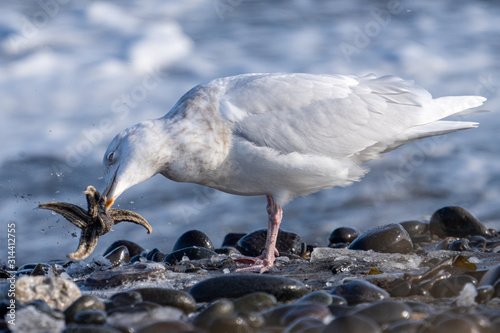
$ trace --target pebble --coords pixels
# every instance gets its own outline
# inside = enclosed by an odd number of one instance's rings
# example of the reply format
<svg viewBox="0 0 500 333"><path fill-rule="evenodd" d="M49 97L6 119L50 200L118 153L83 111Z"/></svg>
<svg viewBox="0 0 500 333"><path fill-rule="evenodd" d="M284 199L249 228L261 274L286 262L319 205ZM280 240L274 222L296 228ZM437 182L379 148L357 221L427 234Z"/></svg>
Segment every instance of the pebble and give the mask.
<svg viewBox="0 0 500 333"><path fill-rule="evenodd" d="M236 299L232 301L236 312L260 312L276 306L277 302L276 297L270 294L263 292L254 292Z"/></svg>
<svg viewBox="0 0 500 333"><path fill-rule="evenodd" d="M125 246L123 245L116 248L104 256L104 258L108 259L110 262L112 267L116 267L121 265L123 263L129 263L130 261L130 256L128 250L129 249Z"/></svg>
<svg viewBox="0 0 500 333"><path fill-rule="evenodd" d="M375 321L369 318L359 315L352 315L348 316L344 316L336 318L327 325L321 332L322 333L342 332L343 333L380 333L383 331L381 329Z"/></svg>
<svg viewBox="0 0 500 333"><path fill-rule="evenodd" d="M323 304L315 303L302 303L304 304L294 303L299 306L293 308L288 311L281 317L280 322L281 326L285 327L291 324L295 321L299 319L304 317L315 318L322 320L326 320L331 319L332 315L327 306Z"/></svg>
<svg viewBox="0 0 500 333"><path fill-rule="evenodd" d="M500 264L489 269L487 273L482 277L478 285L480 286L484 286L488 285L493 286L499 281L500 281Z"/></svg>
<svg viewBox="0 0 500 333"><path fill-rule="evenodd" d="M236 247L243 255L250 256L259 256L264 249L267 235L267 229L261 229L263 230L258 230L246 235L239 240ZM279 229L276 246L279 253L286 253L300 255L302 251L302 239L297 234L280 230Z"/></svg>
<svg viewBox="0 0 500 333"><path fill-rule="evenodd" d="M183 291L173 289L159 288L155 288L141 288L132 290L132 292L136 292L140 294L143 300L151 302L156 303L163 306L169 306L177 308L182 310L186 314L196 311L196 302L194 298L189 294Z"/></svg>
<svg viewBox="0 0 500 333"><path fill-rule="evenodd" d="M430 291L432 296L436 298L450 297L454 297L458 296L464 287L467 283L471 283L476 287L478 283L477 280L471 276L467 275L455 275L441 280L434 284Z"/></svg>
<svg viewBox="0 0 500 333"><path fill-rule="evenodd" d="M389 298L389 293L371 283L364 280L355 280L339 285L332 289L332 294L343 297L349 305L353 305L366 302L372 302Z"/></svg>
<svg viewBox="0 0 500 333"><path fill-rule="evenodd" d="M213 243L207 235L201 231L197 230L190 230L181 235L177 240L172 250L172 252L182 249L195 246L200 247L206 248L213 251L214 249Z"/></svg>
<svg viewBox="0 0 500 333"><path fill-rule="evenodd" d="M192 246L192 247L183 248L179 250L173 252L169 254L165 257L164 262L171 265L174 265L183 260L184 257L188 257L190 261L191 260L209 259L213 257L219 255L213 251L203 247Z"/></svg>
<svg viewBox="0 0 500 333"><path fill-rule="evenodd" d="M125 283L160 277L165 273L165 267L159 263L135 262L135 263L128 265L118 267L104 271L97 271L93 273L85 280L84 284L89 287L100 288L112 287L121 285Z"/></svg>
<svg viewBox="0 0 500 333"><path fill-rule="evenodd" d="M228 233L224 238L221 247L236 247L239 240L248 234L245 233Z"/></svg>
<svg viewBox="0 0 500 333"><path fill-rule="evenodd" d="M89 324L102 325L106 323L107 317L106 312L105 312L101 310L85 310L78 312L74 317L74 321L75 323L84 324Z"/></svg>
<svg viewBox="0 0 500 333"><path fill-rule="evenodd" d="M429 231L429 223L424 222L420 221L416 221L410 220L412 221L406 221L398 223L408 232L408 233L412 239L427 234Z"/></svg>
<svg viewBox="0 0 500 333"><path fill-rule="evenodd" d="M52 308L56 308L62 310L66 309L74 301L81 296L80 290L74 282L58 277L32 276L21 276L16 282L16 300L21 304L30 302L39 299L44 301Z"/></svg>
<svg viewBox="0 0 500 333"><path fill-rule="evenodd" d="M67 323L71 323L75 322L75 318L77 315L79 313L86 310L93 310L106 311L106 306L102 301L96 297L91 295L83 295L73 302L64 312L65 317Z"/></svg>
<svg viewBox="0 0 500 333"><path fill-rule="evenodd" d="M192 323L196 326L205 329L209 328L213 323L216 319L220 318L229 317L233 314L234 310L234 304L229 300L225 299L221 299L215 301L207 306L199 313L193 318Z"/></svg>
<svg viewBox="0 0 500 333"><path fill-rule="evenodd" d="M334 229L329 236L329 246L331 246L338 243L342 243L349 244L357 238L361 233L358 228L352 227L341 227Z"/></svg>
<svg viewBox="0 0 500 333"><path fill-rule="evenodd" d="M437 210L432 216L430 222L430 233L440 238L449 237L464 237L472 235L489 236L490 234L487 228L475 217L462 207L452 206L446 207Z"/></svg>
<svg viewBox="0 0 500 333"><path fill-rule="evenodd" d="M227 275L219 276L199 282L191 288L190 293L198 302L211 301L222 297L231 298L240 297L247 294L255 292L263 292L271 294L275 296L278 301L286 301L299 298L306 294L309 290L300 282L293 279L284 277L258 274L235 274L233 275Z"/></svg>
<svg viewBox="0 0 500 333"><path fill-rule="evenodd" d="M372 319L380 324L390 324L401 321L409 319L412 315L412 311L410 307L405 303L393 300L384 300L375 302L365 307L355 311L354 314L362 315Z"/></svg>
<svg viewBox="0 0 500 333"><path fill-rule="evenodd" d="M120 331L112 327L106 326L106 327L98 325L87 325L75 324L71 324L66 326L66 328L61 332L64 333L120 333Z"/></svg>
<svg viewBox="0 0 500 333"><path fill-rule="evenodd" d="M306 317L297 320L292 324L287 327L284 333L321 333L325 325L322 320L315 318Z"/></svg>
<svg viewBox="0 0 500 333"><path fill-rule="evenodd" d="M104 256L121 246L123 246L127 247L130 257L133 257L137 255L141 255L141 253L146 250L134 242L133 242L126 240L118 240L111 244L105 251L103 255Z"/></svg>
<svg viewBox="0 0 500 333"><path fill-rule="evenodd" d="M470 251L471 249L469 245L469 241L466 239L460 239L452 242L448 245L448 250L453 251Z"/></svg>
<svg viewBox="0 0 500 333"><path fill-rule="evenodd" d="M187 333L194 332L198 332L194 326L186 322L177 320L173 320L169 321L160 321L150 324L145 325L137 329L137 331L132 331L139 333L160 333L173 332L171 333L178 332Z"/></svg>
<svg viewBox="0 0 500 333"><path fill-rule="evenodd" d="M450 319L445 319L441 321L432 329L431 328L431 333L458 333L456 332L463 333L481 333L480 329L471 321L467 319L459 318L448 318Z"/></svg>
<svg viewBox="0 0 500 333"><path fill-rule="evenodd" d="M306 302L317 303L327 305L329 305L333 303L333 298L331 294L327 292L322 290L318 290L308 294L297 300L296 303L302 303ZM346 303L344 299L345 305Z"/></svg>
<svg viewBox="0 0 500 333"><path fill-rule="evenodd" d="M210 327L208 333L222 333L226 332L247 333L251 333L254 331L243 318L239 316L229 317L216 318Z"/></svg>
<svg viewBox="0 0 500 333"><path fill-rule="evenodd" d="M371 229L361 235L349 246L349 249L356 250L372 250L376 252L389 253L399 253L403 254L410 253L413 249L413 243L407 231L399 224L386 224L388 225L379 226Z"/></svg>

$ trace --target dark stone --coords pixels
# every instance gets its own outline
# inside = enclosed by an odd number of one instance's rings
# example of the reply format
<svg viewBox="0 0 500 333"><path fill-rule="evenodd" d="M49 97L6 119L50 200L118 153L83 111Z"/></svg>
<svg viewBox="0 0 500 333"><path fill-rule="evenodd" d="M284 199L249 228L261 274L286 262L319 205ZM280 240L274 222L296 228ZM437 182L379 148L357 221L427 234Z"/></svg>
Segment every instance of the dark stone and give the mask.
<svg viewBox="0 0 500 333"><path fill-rule="evenodd" d="M252 256L259 256L263 252L265 245L267 234L267 229L261 229L248 234L239 240L236 247L243 255ZM302 251L302 239L297 234L280 230L279 229L276 246L278 252L281 252L300 255Z"/></svg>
<svg viewBox="0 0 500 333"><path fill-rule="evenodd" d="M369 318L363 316L357 315L352 315L348 316L344 316L336 318L327 325L321 332L324 333L340 332L345 333L356 333L360 332L367 333L378 333L382 332L382 331L375 321Z"/></svg>
<svg viewBox="0 0 500 333"><path fill-rule="evenodd" d="M190 230L181 235L177 240L172 250L172 252L185 248L197 246L195 247L201 247L206 248L210 250L214 250L214 247L209 237L204 233L198 230Z"/></svg>
<svg viewBox="0 0 500 333"><path fill-rule="evenodd" d="M471 249L469 245L469 241L466 239L460 239L450 243L448 247L448 250L453 251L470 251Z"/></svg>
<svg viewBox="0 0 500 333"><path fill-rule="evenodd" d="M430 221L430 228L431 234L441 238L448 237L464 237L472 235L489 236L490 234L487 228L475 217L463 208L455 206L451 206L449 207L445 207L440 209L433 214Z"/></svg>
<svg viewBox="0 0 500 333"><path fill-rule="evenodd" d="M413 240L414 237L418 237L427 234L429 231L429 223L424 222L420 221L406 221L398 223L408 232L408 233Z"/></svg>
<svg viewBox="0 0 500 333"><path fill-rule="evenodd" d="M106 323L107 317L106 312L99 310L84 310L77 313L74 318L74 322L80 324L89 324L102 325Z"/></svg>
<svg viewBox="0 0 500 333"><path fill-rule="evenodd" d="M162 306L158 304L153 302L146 301L142 301L142 302L135 304L132 306L125 306L113 308L108 310L107 313L108 316L112 316L115 313L128 313L133 314L141 312L145 312L149 313L154 310L161 307Z"/></svg>
<svg viewBox="0 0 500 333"><path fill-rule="evenodd" d="M379 226L371 229L360 236L349 246L349 249L356 250L371 250L384 253L400 253L404 254L412 252L413 246L410 236L407 231L399 224L389 224L387 225Z"/></svg>
<svg viewBox="0 0 500 333"><path fill-rule="evenodd" d="M305 302L313 303L317 303L321 304L328 305L332 304L333 300L331 294L327 292L322 290L318 290L308 294L301 298L296 301L296 303ZM346 303L344 299L345 305Z"/></svg>
<svg viewBox="0 0 500 333"><path fill-rule="evenodd" d="M332 294L343 297L347 301L349 305L353 305L366 302L370 302L369 303L389 298L389 294L384 290L378 287L371 283L364 280L355 280L347 283L342 284L332 289Z"/></svg>
<svg viewBox="0 0 500 333"><path fill-rule="evenodd" d="M412 316L412 311L410 307L404 303L392 300L383 300L371 304L365 307L354 312L354 314L359 314L365 316L374 320L380 324L391 324L400 321L407 320Z"/></svg>
<svg viewBox="0 0 500 333"><path fill-rule="evenodd" d="M467 283L472 283L475 287L478 284L476 279L471 276L467 275L456 275L443 279L435 284L430 291L432 296L435 298L451 297L455 297L459 295L463 288Z"/></svg>
<svg viewBox="0 0 500 333"><path fill-rule="evenodd" d="M143 301L141 294L139 292L131 291L126 292L120 292L115 294L110 297L109 301L105 303L107 312L114 309L122 307L131 307Z"/></svg>
<svg viewBox="0 0 500 333"><path fill-rule="evenodd" d="M255 292L264 292L275 296L280 301L285 301L300 298L308 292L307 288L300 282L290 278L266 275L246 274L235 274L233 275L225 275L219 276L202 281L198 283L191 288L190 293L198 302L211 301L222 297L231 298L240 297L247 294Z"/></svg>
<svg viewBox="0 0 500 333"><path fill-rule="evenodd" d="M390 295L393 297L405 297L409 295L410 295L411 290L412 286L410 282L408 281L403 281L399 283L394 285L389 291Z"/></svg>
<svg viewBox="0 0 500 333"><path fill-rule="evenodd" d="M230 317L234 312L234 306L232 302L228 300L224 299L220 299L215 301L207 306L198 314L193 318L192 322L195 326L206 329L210 327L215 320L219 318Z"/></svg>
<svg viewBox="0 0 500 333"><path fill-rule="evenodd" d="M130 260L130 256L128 250L129 249L125 246L123 245L116 248L104 256L107 259L111 262L111 266L115 267L120 265L123 263L128 263Z"/></svg>
<svg viewBox="0 0 500 333"><path fill-rule="evenodd" d="M225 237L222 243L221 247L236 247L239 240L245 236L247 234L245 233L228 233Z"/></svg>
<svg viewBox="0 0 500 333"><path fill-rule="evenodd" d="M224 247L213 250L218 254L221 254L229 256L233 256L240 255L242 254L234 247L231 247L227 246L229 247Z"/></svg>
<svg viewBox="0 0 500 333"><path fill-rule="evenodd" d="M141 294L143 300L156 303L163 306L168 306L175 307L181 309L184 313L188 314L192 312L196 311L196 302L194 298L189 294L183 291L171 289L161 288L155 288L141 288L132 290L133 292L137 292Z"/></svg>
<svg viewBox="0 0 500 333"><path fill-rule="evenodd" d="M237 332L238 333L253 333L253 330L244 319L240 316L233 317L228 317L216 318L210 327L208 332L211 333Z"/></svg>
<svg viewBox="0 0 500 333"><path fill-rule="evenodd" d="M294 322L294 323L287 327L286 332L289 333L320 333L326 325L323 322L323 321L316 318L312 318L304 317L306 318L301 318Z"/></svg>
<svg viewBox="0 0 500 333"><path fill-rule="evenodd" d="M167 255L159 251L158 251L153 254L152 255L150 260L156 262L163 262L166 256Z"/></svg>
<svg viewBox="0 0 500 333"><path fill-rule="evenodd" d="M301 318L306 317L315 318L323 320L330 318L331 314L327 306L322 304L316 303L304 303L302 304L294 303L300 306L293 308L288 311L281 317L280 322L281 326L285 327L291 324L295 321Z"/></svg>
<svg viewBox="0 0 500 333"><path fill-rule="evenodd" d="M329 236L329 242L331 247L333 244L342 243L349 244L357 238L361 233L358 228L352 227L341 227L334 229Z"/></svg>
<svg viewBox="0 0 500 333"><path fill-rule="evenodd" d="M181 261L184 256L188 257L190 261L191 260L209 259L213 257L219 255L213 251L203 247L198 247L192 246L194 247L189 247L178 250L171 253L165 257L164 262L171 265L174 265Z"/></svg>
<svg viewBox="0 0 500 333"><path fill-rule="evenodd" d="M86 286L98 288L107 288L117 286L126 283L153 278L157 278L163 276L165 269L162 264L157 263L135 262L135 263L128 265L118 267L105 271L97 271L93 273L86 279L84 283Z"/></svg>
<svg viewBox="0 0 500 333"><path fill-rule="evenodd" d="M465 333L479 333L480 331L478 327L471 321L467 319L459 318L448 318L450 319L445 319L439 322L430 332L433 333L458 333L456 332Z"/></svg>
<svg viewBox="0 0 500 333"><path fill-rule="evenodd" d="M265 321L263 316L261 313L257 312L240 312L239 311L238 316L242 318L247 322L249 326L255 329L257 329L261 328L265 325Z"/></svg>
<svg viewBox="0 0 500 333"><path fill-rule="evenodd" d="M249 294L233 300L233 304L236 312L261 312L270 308L276 306L277 302L276 297L267 293L263 292L255 292Z"/></svg>
<svg viewBox="0 0 500 333"><path fill-rule="evenodd" d="M383 332L388 333L415 333L426 332L423 328L424 323L421 321L422 322L408 321L402 321L404 322L400 322L392 324L388 329Z"/></svg>
<svg viewBox="0 0 500 333"><path fill-rule="evenodd" d="M95 296L87 295L83 295L74 301L64 312L65 317L66 319L66 323L71 323L75 322L75 316L80 312L86 310L96 310L105 311L106 309L104 303Z"/></svg>
<svg viewBox="0 0 500 333"><path fill-rule="evenodd" d="M146 259L148 260L152 260L153 256L158 252L159 252L161 251L157 248L153 248L153 249L149 251L146 255Z"/></svg>
<svg viewBox="0 0 500 333"><path fill-rule="evenodd" d="M500 281L500 264L498 265L493 267L489 269L487 273L482 277L479 283L479 286L484 286L488 285L493 286L499 281Z"/></svg>
<svg viewBox="0 0 500 333"><path fill-rule="evenodd" d="M62 333L121 333L120 331L114 328L109 326L105 326L88 324L71 324L66 326Z"/></svg>
<svg viewBox="0 0 500 333"><path fill-rule="evenodd" d="M150 324L145 324L147 325L141 327L133 332L142 333L156 333L177 332L187 333L192 332L198 332L194 326L189 323L183 321L175 320L169 321L161 321Z"/></svg>
<svg viewBox="0 0 500 333"><path fill-rule="evenodd" d="M111 244L105 251L103 255L104 256L121 246L123 246L127 247L129 254L130 257L135 257L133 256L140 255L144 250L144 248L133 242L126 240L118 240Z"/></svg>

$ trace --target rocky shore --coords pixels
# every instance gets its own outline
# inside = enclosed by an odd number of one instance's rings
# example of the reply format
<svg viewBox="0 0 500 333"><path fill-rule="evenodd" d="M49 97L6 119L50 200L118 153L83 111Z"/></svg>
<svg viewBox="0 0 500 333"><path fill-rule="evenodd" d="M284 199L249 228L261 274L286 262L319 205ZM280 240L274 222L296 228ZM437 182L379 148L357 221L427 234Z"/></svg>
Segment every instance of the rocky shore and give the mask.
<svg viewBox="0 0 500 333"><path fill-rule="evenodd" d="M0 332L216 332L277 332L300 333L353 332L416 332L491 333L500 331L500 235L496 230L488 229L470 213L459 207L445 207L434 213L429 221L409 221L381 226L363 232L347 226L333 230L323 248L304 244L299 235L281 231L278 240L279 257L276 262L276 269L262 274L235 272L237 268L246 266L233 258L258 255L264 246L266 231L260 230L247 234L228 234L220 247L215 248L208 236L201 231L192 230L181 235L170 254L158 249L149 250L128 240L114 242L102 255L94 254L93 260L79 261L75 260L27 264L10 271L3 262L0 266ZM8 292L15 286L15 299Z"/></svg>

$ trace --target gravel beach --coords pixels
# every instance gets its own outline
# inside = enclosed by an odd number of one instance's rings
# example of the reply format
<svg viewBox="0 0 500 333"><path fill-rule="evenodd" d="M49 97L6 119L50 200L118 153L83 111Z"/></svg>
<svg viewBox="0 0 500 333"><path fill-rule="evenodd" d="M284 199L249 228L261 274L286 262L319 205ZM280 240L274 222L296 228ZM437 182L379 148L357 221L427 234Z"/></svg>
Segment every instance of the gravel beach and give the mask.
<svg viewBox="0 0 500 333"><path fill-rule="evenodd" d="M2 263L0 286L1 294L0 311L4 319L0 324L0 332L290 332L499 332L500 326L500 243L498 231L486 228L470 213L459 207L444 207L434 213L429 221L407 221L362 231L349 227L336 228L325 240L325 247L313 247L303 243L299 235L282 231L278 239L280 253L274 270L261 274L237 273L235 268L246 266L232 259L251 254L263 246L261 230L246 234L227 234L221 247L215 247L208 236L200 230L191 230L180 236L172 251L168 253L126 240L115 241L103 254L93 253L87 261L63 261L26 264L13 270ZM9 292L14 283L15 299Z"/></svg>

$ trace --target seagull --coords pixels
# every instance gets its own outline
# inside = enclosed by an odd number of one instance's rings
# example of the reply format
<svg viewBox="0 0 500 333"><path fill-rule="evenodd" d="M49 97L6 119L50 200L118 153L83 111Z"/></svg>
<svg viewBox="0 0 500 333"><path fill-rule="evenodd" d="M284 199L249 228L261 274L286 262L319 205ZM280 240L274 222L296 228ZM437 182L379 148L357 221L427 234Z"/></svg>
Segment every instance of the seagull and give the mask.
<svg viewBox="0 0 500 333"><path fill-rule="evenodd" d="M262 272L272 269L277 255L276 240L283 213L283 206L297 196L303 196L336 186L347 186L360 179L370 170L362 164L413 140L476 127L477 123L472 122L440 120L449 116L466 113L468 109L479 106L487 99L479 96L450 96L433 99L429 92L410 81L394 76L365 76L266 73L262 74L246 74L220 78L198 85L183 95L166 115L158 119L144 121L120 132L109 145L103 159L106 186L100 204L105 210L111 207L119 195L129 188L159 174L177 182L187 182L199 184L232 194L247 196L267 196L268 229L265 248L260 256L252 259L252 265L243 269Z"/></svg>

